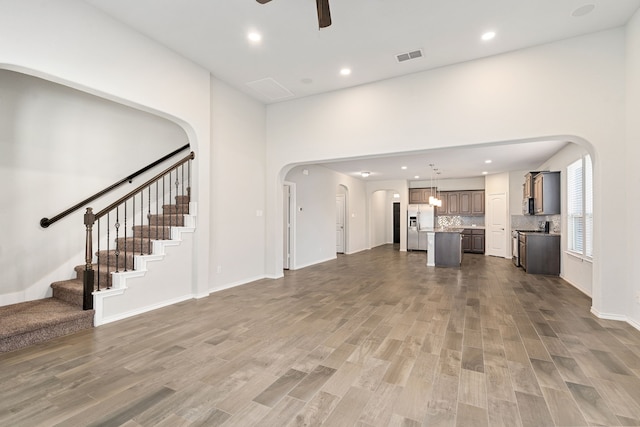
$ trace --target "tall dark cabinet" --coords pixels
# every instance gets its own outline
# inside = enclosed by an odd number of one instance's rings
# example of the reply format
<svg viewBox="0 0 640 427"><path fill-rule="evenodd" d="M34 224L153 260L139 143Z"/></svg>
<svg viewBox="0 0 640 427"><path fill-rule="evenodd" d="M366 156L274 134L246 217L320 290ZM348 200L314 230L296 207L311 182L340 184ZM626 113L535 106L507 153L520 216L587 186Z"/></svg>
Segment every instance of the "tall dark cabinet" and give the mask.
<svg viewBox="0 0 640 427"><path fill-rule="evenodd" d="M554 172L539 172L533 179L534 214L538 215L546 215L561 214L560 182L560 171Z"/></svg>

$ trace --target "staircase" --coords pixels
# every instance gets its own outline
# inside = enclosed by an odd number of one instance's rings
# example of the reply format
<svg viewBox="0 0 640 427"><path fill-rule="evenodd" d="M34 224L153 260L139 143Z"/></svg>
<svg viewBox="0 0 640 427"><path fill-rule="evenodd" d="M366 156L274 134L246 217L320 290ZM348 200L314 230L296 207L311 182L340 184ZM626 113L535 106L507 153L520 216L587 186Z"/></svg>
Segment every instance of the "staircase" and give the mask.
<svg viewBox="0 0 640 427"><path fill-rule="evenodd" d="M75 267L76 278L52 283L53 297L0 307L0 353L11 351L49 340L61 336L92 328L94 324L95 310L83 310L83 282L85 265ZM162 214L147 215L148 224L132 226L133 236L115 238L115 248L107 250L100 250L95 253L97 263L93 265L96 285L94 289L108 290L112 286L114 274L136 269L136 256L152 254L153 240L170 240L172 235L172 227L184 227L185 215L189 215L189 195L175 196L175 204L162 205Z"/></svg>

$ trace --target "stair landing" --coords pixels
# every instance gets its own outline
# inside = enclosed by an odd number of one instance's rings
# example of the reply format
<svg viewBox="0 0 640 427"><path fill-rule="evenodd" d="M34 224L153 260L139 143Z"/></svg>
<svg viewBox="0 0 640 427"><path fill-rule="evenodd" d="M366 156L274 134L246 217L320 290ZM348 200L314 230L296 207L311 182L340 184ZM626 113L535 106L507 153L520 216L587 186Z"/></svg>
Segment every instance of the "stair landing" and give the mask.
<svg viewBox="0 0 640 427"><path fill-rule="evenodd" d="M31 301L0 307L0 322L2 326L0 334L0 353L14 350L57 337L74 333L84 329L90 329L93 325L94 310L83 310L76 306L54 298Z"/></svg>

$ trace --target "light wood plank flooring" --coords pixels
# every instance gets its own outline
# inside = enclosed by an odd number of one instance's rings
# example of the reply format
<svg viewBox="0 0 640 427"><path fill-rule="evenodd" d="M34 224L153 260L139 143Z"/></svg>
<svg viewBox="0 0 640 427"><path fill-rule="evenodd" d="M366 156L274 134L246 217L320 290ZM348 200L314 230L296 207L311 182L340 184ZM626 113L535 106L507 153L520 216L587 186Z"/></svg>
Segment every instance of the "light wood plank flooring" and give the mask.
<svg viewBox="0 0 640 427"><path fill-rule="evenodd" d="M526 275L508 260L467 254L460 269L425 267L425 253L401 253L388 245L286 274L282 280L263 280L87 331L0 356L0 425L5 426L273 426L499 426L640 425L640 333L625 323L599 320L589 313L591 300L558 278Z"/></svg>

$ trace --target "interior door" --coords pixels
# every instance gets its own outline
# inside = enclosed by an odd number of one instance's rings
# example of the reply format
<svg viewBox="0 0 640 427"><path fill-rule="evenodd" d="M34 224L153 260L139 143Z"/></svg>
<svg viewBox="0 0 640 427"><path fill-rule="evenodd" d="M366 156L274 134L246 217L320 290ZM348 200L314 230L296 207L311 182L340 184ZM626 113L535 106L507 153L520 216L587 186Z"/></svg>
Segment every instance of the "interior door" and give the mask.
<svg viewBox="0 0 640 427"><path fill-rule="evenodd" d="M486 216L488 220L486 230L486 248L485 250L487 255L502 257L506 258L508 245L507 240L507 214L506 193L497 193L488 195L487 208L487 214Z"/></svg>
<svg viewBox="0 0 640 427"><path fill-rule="evenodd" d="M341 194L336 195L336 253L345 253L345 220L346 216L345 211L345 195Z"/></svg>

